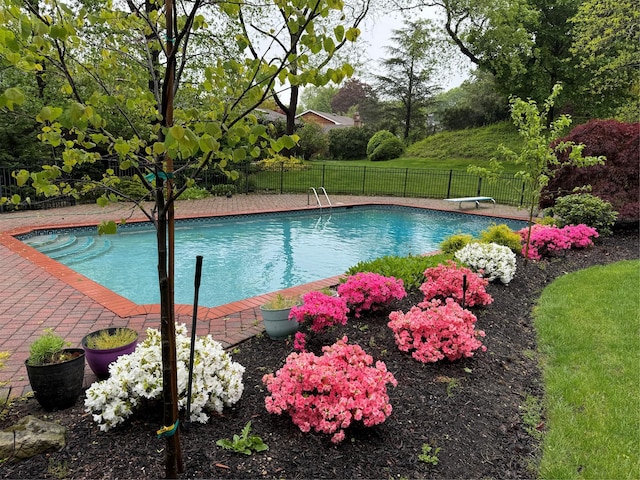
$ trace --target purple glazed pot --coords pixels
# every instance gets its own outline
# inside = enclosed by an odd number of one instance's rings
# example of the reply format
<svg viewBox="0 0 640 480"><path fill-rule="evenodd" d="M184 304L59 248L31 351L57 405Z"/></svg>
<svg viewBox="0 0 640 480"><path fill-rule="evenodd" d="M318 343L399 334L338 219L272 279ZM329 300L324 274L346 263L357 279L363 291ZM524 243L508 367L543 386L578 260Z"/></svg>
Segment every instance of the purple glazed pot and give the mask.
<svg viewBox="0 0 640 480"><path fill-rule="evenodd" d="M91 336L98 335L104 330L114 334L118 327L114 327L96 331L90 333L83 338L81 343L85 353L86 360L92 370L99 379L104 379L109 377L109 365L122 355L128 354L133 352L137 345L137 333L135 340L129 344L109 349L95 349L87 347L87 341Z"/></svg>

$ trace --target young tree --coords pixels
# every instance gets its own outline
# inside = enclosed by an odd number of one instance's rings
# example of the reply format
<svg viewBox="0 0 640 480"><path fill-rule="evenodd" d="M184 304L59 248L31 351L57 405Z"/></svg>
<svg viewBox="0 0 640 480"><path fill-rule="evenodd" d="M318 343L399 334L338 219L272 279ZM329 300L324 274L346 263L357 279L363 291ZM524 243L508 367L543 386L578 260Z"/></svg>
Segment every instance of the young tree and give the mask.
<svg viewBox="0 0 640 480"><path fill-rule="evenodd" d="M397 102L398 106L395 113L403 126L403 138L408 139L412 128L425 130L426 122L424 107L437 89L431 82L436 63L434 59L436 44L432 24L428 21L409 22L407 27L394 31L392 41L395 45L385 48L390 56L381 61L386 74L376 76L378 85L377 91L382 98L390 99Z"/></svg>
<svg viewBox="0 0 640 480"><path fill-rule="evenodd" d="M511 102L511 117L524 141L524 146L520 152L515 152L503 145L498 146L498 154L501 159L512 161L522 169L515 173L515 179L520 179L524 184L524 198L528 201L529 217L529 228L524 253L527 259L530 242L531 229L536 208L539 206L542 191L560 167L566 165L585 166L604 163L605 157L582 156L582 152L585 146L568 141L556 142L571 124L569 115L563 115L555 120L550 121L549 116L555 101L563 88L558 83L540 110L534 100L525 101L519 98L513 98ZM493 181L501 174L504 168L499 160L495 158L490 160L490 168L470 166L468 171ZM562 162L558 157L563 152L569 153Z"/></svg>
<svg viewBox="0 0 640 480"><path fill-rule="evenodd" d="M97 202L102 205L127 195L118 190L119 180L106 157L116 158L119 169L135 171L135 177L149 193L135 204L156 227L161 315L163 387L167 477L174 478L183 469L179 444L173 277L175 252L173 211L175 200L207 169L216 169L234 176L233 163L257 156L266 148L273 153L294 146L295 138L271 139L252 111L266 100L278 79L306 77L311 55L327 47L327 38L302 33L308 25L306 17L291 16L286 23L291 30L297 27L306 49L305 58L298 60L297 44L285 49L281 59L245 58L246 38L236 37L236 55L225 57L209 56L208 41L222 38L227 33L219 18L239 18L238 3L211 3L195 0L135 1L79 4L62 0L43 0L39 3L7 0L0 5L0 60L5 67L29 73L37 79L41 72L46 72L46 82L58 82L58 90L37 113L41 140L55 152L55 161L38 171L19 171L15 175L20 185L30 184L38 193L50 196L61 194L76 196L98 188L105 192ZM0 109L12 111L32 102L18 87L9 87L0 93ZM102 167L102 177L75 180L72 172L89 164ZM100 232L116 232L116 220L102 222ZM19 205L22 199L16 195L1 200ZM283 2L281 8L295 10L291 4ZM341 5L332 3L333 10L338 11ZM335 34L344 39L345 32Z"/></svg>
<svg viewBox="0 0 640 480"><path fill-rule="evenodd" d="M243 35L242 41L246 43L254 59L270 62L286 61L287 73L279 76L279 84L272 85L271 92L277 104L287 117L286 133L290 135L295 131L295 118L299 101L300 87L308 85L323 86L331 82L338 84L345 78L351 76L353 69L348 63L337 61L337 53L348 43L355 42L360 33L358 27L368 12L370 0L356 0L345 4L341 1L325 0L302 0L289 3L274 1L257 7L242 3L239 12L239 20ZM283 91L277 90L285 84L290 86ZM348 6L349 17L342 12Z"/></svg>

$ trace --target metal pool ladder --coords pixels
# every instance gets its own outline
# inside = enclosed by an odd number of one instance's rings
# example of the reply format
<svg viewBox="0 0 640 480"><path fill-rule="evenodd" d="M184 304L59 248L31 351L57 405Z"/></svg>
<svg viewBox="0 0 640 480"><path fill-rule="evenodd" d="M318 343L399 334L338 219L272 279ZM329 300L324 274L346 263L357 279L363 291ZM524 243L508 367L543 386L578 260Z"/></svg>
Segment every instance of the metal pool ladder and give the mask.
<svg viewBox="0 0 640 480"><path fill-rule="evenodd" d="M317 189L313 187L309 187L308 194L308 203L306 204L310 205L310 192L312 191L315 197L317 204L322 208L323 206L318 195ZM326 199L328 205L331 209L332 205L331 202L327 193L324 187L319 187L319 188Z"/></svg>

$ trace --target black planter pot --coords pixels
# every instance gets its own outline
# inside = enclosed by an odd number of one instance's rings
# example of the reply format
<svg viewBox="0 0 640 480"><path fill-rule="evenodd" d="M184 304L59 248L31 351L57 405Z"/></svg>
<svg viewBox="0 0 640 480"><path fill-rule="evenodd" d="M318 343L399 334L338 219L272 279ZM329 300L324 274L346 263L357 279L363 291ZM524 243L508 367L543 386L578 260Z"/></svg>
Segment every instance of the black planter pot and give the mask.
<svg viewBox="0 0 640 480"><path fill-rule="evenodd" d="M82 393L83 387L85 360L84 350L79 348L64 349L64 352L75 356L69 360L59 363L43 365L30 365L25 361L29 380L36 399L43 408L48 411L60 410L72 407Z"/></svg>

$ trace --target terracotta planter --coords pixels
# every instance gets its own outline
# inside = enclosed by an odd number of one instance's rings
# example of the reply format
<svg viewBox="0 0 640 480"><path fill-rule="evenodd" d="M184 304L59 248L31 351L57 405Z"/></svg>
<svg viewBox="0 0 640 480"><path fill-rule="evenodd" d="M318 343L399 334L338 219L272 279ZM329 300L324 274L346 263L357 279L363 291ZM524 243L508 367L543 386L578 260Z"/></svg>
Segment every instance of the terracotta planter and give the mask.
<svg viewBox="0 0 640 480"><path fill-rule="evenodd" d="M261 312L265 329L270 338L277 340L283 340L297 332L299 325L297 321L288 319L291 307L277 310L267 309L260 307Z"/></svg>
<svg viewBox="0 0 640 480"><path fill-rule="evenodd" d="M25 361L29 381L36 399L43 408L48 411L60 410L72 407L82 393L83 387L85 360L85 352L78 348L70 348L63 351L73 357L64 362L42 365L30 365Z"/></svg>
<svg viewBox="0 0 640 480"><path fill-rule="evenodd" d="M114 327L91 332L83 338L81 344L85 351L87 362L92 370L99 379L104 379L109 377L109 365L122 355L131 353L136 349L138 337L136 332L136 339L131 343L121 346L109 349L101 349L89 348L87 344L90 337L98 335L104 330L114 333L117 329L122 327Z"/></svg>

